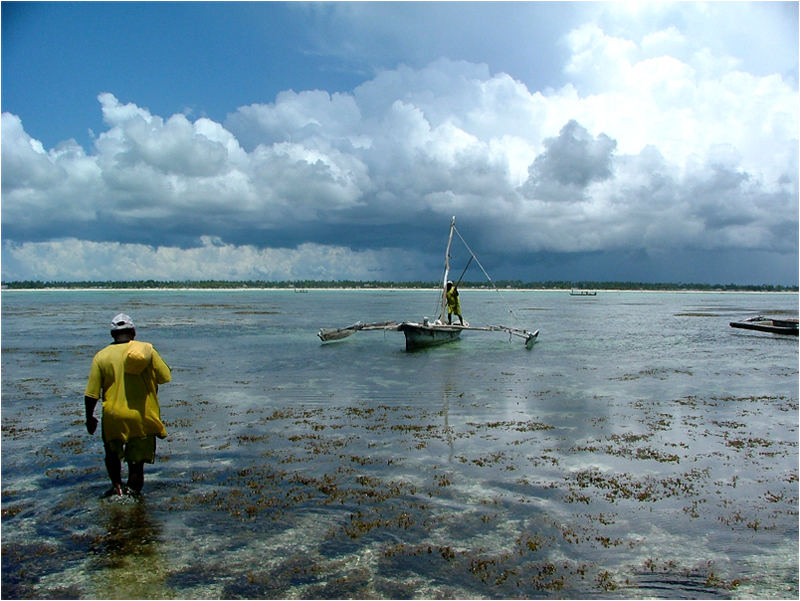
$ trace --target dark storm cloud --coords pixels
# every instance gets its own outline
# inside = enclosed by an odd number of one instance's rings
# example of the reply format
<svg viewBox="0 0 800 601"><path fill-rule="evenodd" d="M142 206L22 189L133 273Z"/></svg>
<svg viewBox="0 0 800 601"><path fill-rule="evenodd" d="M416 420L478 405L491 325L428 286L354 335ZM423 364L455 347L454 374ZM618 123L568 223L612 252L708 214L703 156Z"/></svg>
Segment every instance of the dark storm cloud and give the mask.
<svg viewBox="0 0 800 601"><path fill-rule="evenodd" d="M617 146L616 141L601 133L596 138L575 120L570 120L560 131L558 137L544 140L545 151L536 158L529 169L530 177L524 188L525 196L546 198L557 201L570 201L582 198L585 190L589 184L609 179L612 175L612 156Z"/></svg>

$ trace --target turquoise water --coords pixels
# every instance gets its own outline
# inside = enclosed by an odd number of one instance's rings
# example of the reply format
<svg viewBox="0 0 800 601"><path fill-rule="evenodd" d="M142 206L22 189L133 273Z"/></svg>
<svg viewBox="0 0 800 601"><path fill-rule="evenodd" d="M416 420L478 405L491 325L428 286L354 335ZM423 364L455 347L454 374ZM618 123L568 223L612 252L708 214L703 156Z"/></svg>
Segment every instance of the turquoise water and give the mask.
<svg viewBox="0 0 800 601"><path fill-rule="evenodd" d="M405 353L402 333L364 332L325 346L316 338L317 328L434 316L438 299L429 291L309 291L306 295L287 291L5 291L2 300L2 597L7 598L792 598L798 597L798 339L729 328L728 321L759 314L797 316L797 294L599 293L597 297L575 298L564 292L462 291L465 319L542 330L533 350L501 333L466 332L460 341L423 352ZM147 466L143 500L99 500L107 486L100 435L88 436L83 425L83 391L92 355L109 341L106 323L120 310L133 316L140 339L152 342L173 369L173 382L160 388L162 415L170 436L159 444L157 463Z"/></svg>

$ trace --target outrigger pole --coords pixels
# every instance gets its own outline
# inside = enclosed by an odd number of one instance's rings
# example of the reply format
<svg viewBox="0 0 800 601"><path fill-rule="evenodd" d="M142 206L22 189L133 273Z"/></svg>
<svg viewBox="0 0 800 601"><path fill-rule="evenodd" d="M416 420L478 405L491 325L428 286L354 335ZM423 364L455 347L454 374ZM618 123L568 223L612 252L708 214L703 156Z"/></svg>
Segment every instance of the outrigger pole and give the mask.
<svg viewBox="0 0 800 601"><path fill-rule="evenodd" d="M507 333L511 336L517 336L524 339L526 348L530 350L538 338L539 330L531 331L500 325L488 325L486 326L458 326L461 330L484 331L502 331Z"/></svg>

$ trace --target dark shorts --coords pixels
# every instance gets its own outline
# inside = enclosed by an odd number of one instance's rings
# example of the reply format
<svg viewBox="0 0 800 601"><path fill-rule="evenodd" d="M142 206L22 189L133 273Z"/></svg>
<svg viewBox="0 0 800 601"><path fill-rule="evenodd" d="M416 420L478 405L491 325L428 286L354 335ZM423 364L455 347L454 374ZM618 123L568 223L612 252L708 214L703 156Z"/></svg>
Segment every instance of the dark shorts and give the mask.
<svg viewBox="0 0 800 601"><path fill-rule="evenodd" d="M156 440L154 435L128 440L126 444L120 440L115 440L104 442L107 450L116 454L120 459L128 463L138 463L142 462L149 463L154 463L156 447Z"/></svg>

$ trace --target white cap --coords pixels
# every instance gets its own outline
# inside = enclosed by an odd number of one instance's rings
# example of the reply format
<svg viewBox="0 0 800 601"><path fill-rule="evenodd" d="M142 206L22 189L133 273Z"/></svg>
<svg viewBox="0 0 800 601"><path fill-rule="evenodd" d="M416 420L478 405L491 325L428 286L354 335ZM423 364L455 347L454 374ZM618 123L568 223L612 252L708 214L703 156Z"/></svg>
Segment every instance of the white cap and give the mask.
<svg viewBox="0 0 800 601"><path fill-rule="evenodd" d="M134 324L132 320L128 315L123 313L119 313L112 319L111 326L111 330L114 331L129 329L133 329L135 328Z"/></svg>

